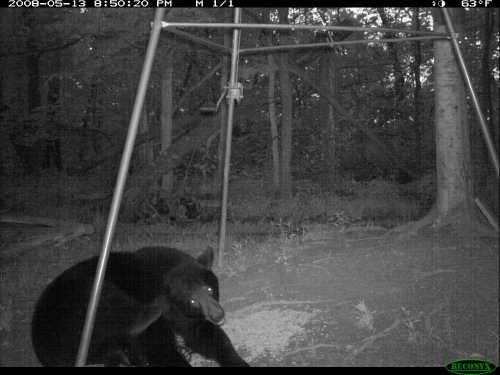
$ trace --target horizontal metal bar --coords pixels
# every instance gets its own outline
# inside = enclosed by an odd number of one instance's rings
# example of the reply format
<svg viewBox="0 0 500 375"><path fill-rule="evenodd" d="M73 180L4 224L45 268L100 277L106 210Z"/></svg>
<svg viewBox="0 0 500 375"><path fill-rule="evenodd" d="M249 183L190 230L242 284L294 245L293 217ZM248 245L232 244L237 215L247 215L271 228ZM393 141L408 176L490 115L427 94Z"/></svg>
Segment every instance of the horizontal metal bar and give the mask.
<svg viewBox="0 0 500 375"><path fill-rule="evenodd" d="M422 40L446 39L450 39L450 37L440 36L424 36L422 37L396 38L397 39L366 39L362 40L346 41L318 43L306 44L294 45L290 45L267 47L260 47L241 49L239 54L249 54L259 52L268 51L285 50L290 49L313 48L317 48L330 47L334 45L343 45L362 44L386 42L388 43L407 42Z"/></svg>
<svg viewBox="0 0 500 375"><path fill-rule="evenodd" d="M446 36L449 34L443 33L438 33L431 31L427 31L403 29L384 28L374 27L359 27L337 26L304 25L264 24L242 23L180 23L168 22L162 21L162 28L175 27L211 28L227 28L250 29L254 28L275 29L320 30L343 31L356 31L377 33L378 32L393 32L417 34L439 36L437 35Z"/></svg>
<svg viewBox="0 0 500 375"><path fill-rule="evenodd" d="M218 44L206 40L202 38L197 37L193 35L183 31L181 31L175 28L167 28L166 31L167 31L174 34L196 43L202 44L208 48L213 48L221 50L227 53L231 53L231 49Z"/></svg>

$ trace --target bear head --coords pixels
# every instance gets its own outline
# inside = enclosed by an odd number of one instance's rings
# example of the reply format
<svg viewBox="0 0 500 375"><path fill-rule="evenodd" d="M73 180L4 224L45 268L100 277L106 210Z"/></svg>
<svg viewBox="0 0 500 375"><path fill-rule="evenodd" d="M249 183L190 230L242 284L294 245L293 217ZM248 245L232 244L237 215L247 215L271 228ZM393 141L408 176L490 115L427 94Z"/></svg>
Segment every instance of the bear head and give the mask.
<svg viewBox="0 0 500 375"><path fill-rule="evenodd" d="M219 287L217 278L211 269L214 259L214 250L209 247L192 262L182 262L170 269L163 277L163 284L166 300L169 301L170 308L167 314L163 315L170 320L205 320L217 325L223 324L224 320L224 311L219 303Z"/></svg>

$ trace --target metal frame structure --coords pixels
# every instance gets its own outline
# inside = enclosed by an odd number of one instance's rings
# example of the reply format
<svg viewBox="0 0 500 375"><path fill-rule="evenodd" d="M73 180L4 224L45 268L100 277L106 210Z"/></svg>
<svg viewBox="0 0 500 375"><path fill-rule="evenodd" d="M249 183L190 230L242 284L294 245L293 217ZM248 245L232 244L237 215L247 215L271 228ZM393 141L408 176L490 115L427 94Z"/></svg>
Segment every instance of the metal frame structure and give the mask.
<svg viewBox="0 0 500 375"><path fill-rule="evenodd" d="M353 44L382 42L386 41L391 43L434 39L447 39L451 40L462 74L472 98L475 110L480 122L482 133L486 141L491 158L498 178L499 174L499 166L498 157L482 111L474 89L457 40L459 36L455 33L447 8L441 8L444 20L448 30L448 34L435 32L400 29L333 26L319 26L268 24L241 24L241 8L234 8L234 23L172 23L163 21L165 9L159 7L156 11L145 59L134 104L109 214L103 242L98 262L97 268L75 366L85 366L98 305L103 284L113 236L117 221L120 206L137 132L142 108L161 29L165 29L170 32L212 48L216 48L231 54L231 68L227 94L229 104L228 113L222 194L219 243L217 258L220 266L222 262L222 257L225 246L228 188L234 106L234 102L242 97L241 93L242 87L238 82L238 62L240 54L248 54L266 51L273 51L303 48L318 48L331 47L338 44L343 45ZM393 32L422 35L422 36L393 39L378 39L267 47L240 49L240 35L241 29L253 29L323 30L332 31ZM202 39L174 28L177 27L202 28L233 28L232 49Z"/></svg>
<svg viewBox="0 0 500 375"><path fill-rule="evenodd" d="M165 8L157 8L151 34L141 75L132 113L127 136L116 183L107 223L100 255L98 261L96 274L87 311L85 322L75 365L78 367L85 366L91 337L106 270L107 263L111 247L111 243L115 229L122 197L132 155L138 129L140 117L147 89L149 79L161 29L161 22L164 16Z"/></svg>
<svg viewBox="0 0 500 375"><path fill-rule="evenodd" d="M491 135L490 135L488 127L477 96L471 80L470 75L466 66L464 58L459 45L458 36L454 29L448 10L446 8L442 8L442 15L449 33L452 37L451 42L456 55L456 57L464 79L472 99L475 111L480 123L482 133L487 145L488 151L498 179L499 177L499 161Z"/></svg>

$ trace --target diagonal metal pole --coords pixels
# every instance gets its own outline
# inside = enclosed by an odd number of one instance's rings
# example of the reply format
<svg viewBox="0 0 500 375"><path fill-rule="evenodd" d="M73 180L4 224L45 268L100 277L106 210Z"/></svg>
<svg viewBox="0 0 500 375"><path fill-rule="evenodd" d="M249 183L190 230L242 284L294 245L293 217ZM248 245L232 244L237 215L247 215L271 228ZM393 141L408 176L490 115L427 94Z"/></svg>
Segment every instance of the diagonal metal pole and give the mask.
<svg viewBox="0 0 500 375"><path fill-rule="evenodd" d="M361 32L376 33L383 32L402 33L418 35L430 35L447 37L447 33L438 33L434 31L390 28L372 27L360 27L338 26L314 25L302 25L276 24L272 23L268 24L256 23L205 23L183 22L163 22L162 26L166 28L174 27L175 28L183 28L187 27L192 28L227 28L250 29L280 29L303 30L321 30L344 31Z"/></svg>
<svg viewBox="0 0 500 375"><path fill-rule="evenodd" d="M228 185L229 181L230 160L231 152L232 130L235 102L235 98L230 89L236 85L238 77L238 64L239 58L240 36L241 29L233 29L232 49L230 79L228 93L229 105L228 112L226 138L225 143L225 154L223 176L221 211L218 252L218 266L222 268L222 263L225 244L227 217ZM234 17L234 23L239 23L241 20L241 8L235 8Z"/></svg>
<svg viewBox="0 0 500 375"><path fill-rule="evenodd" d="M451 42L454 49L463 78L467 86L477 115L479 120L482 133L484 138L498 179L499 177L499 161L498 156L483 113L477 96L464 60L449 13L447 8L441 8L444 20L448 30L451 35Z"/></svg>
<svg viewBox="0 0 500 375"><path fill-rule="evenodd" d="M155 13L155 17L137 92L128 131L114 192L101 251L97 265L97 269L86 317L75 366L81 367L85 365L99 301L102 288L113 235L115 229L121 201L130 163L139 123L142 108L146 92L152 66L161 29L161 24L165 12L165 8L158 8Z"/></svg>
<svg viewBox="0 0 500 375"><path fill-rule="evenodd" d="M268 47L262 47L248 48L240 49L240 55L245 54L251 54L261 52L275 51L286 50L298 49L317 48L325 48L332 47L336 45L341 45L341 46L358 44L381 43L397 43L410 42L418 40L450 39L451 38L439 35L437 36L430 36L414 37L390 39L371 39L347 41L332 42L316 43L304 44L288 45L284 45Z"/></svg>

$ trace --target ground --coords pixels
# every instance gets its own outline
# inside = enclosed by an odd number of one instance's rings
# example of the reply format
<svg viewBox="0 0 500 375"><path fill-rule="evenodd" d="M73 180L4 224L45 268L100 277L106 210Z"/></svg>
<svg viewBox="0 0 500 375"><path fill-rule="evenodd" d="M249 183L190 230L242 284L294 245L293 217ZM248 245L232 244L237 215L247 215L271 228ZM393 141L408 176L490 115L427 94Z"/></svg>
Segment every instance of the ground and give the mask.
<svg viewBox="0 0 500 375"><path fill-rule="evenodd" d="M222 304L227 313L224 328L241 354L253 366L445 366L448 362L466 357L484 358L498 364L499 342L499 258L498 238L476 237L470 233L455 233L444 228L438 233L424 230L415 237L401 239L394 235L386 235L375 227L354 227L346 230L319 226L302 235L260 239L250 236L240 235L229 240L226 258L228 266L214 271L219 275ZM5 366L39 366L32 349L29 331L31 316L37 298L45 286L63 269L98 252L93 239L80 238L64 248L41 248L2 263L0 300L1 324L1 348L0 365ZM136 236L132 242L119 227L113 249L134 250L134 243L175 245L174 236L161 238L150 230L143 230L144 240ZM205 236L205 241L180 245L184 250L204 247L203 242L215 243L215 237ZM212 365L194 356L193 365Z"/></svg>

